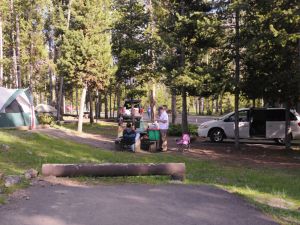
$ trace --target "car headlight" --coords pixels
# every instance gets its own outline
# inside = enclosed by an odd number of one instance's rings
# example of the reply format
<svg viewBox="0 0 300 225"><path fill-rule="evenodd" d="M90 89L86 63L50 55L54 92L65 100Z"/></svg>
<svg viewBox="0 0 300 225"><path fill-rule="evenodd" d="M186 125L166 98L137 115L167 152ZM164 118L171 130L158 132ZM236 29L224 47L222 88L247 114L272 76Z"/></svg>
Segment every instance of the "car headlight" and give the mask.
<svg viewBox="0 0 300 225"><path fill-rule="evenodd" d="M208 128L208 125L202 124L204 125L200 125L200 129L204 129Z"/></svg>

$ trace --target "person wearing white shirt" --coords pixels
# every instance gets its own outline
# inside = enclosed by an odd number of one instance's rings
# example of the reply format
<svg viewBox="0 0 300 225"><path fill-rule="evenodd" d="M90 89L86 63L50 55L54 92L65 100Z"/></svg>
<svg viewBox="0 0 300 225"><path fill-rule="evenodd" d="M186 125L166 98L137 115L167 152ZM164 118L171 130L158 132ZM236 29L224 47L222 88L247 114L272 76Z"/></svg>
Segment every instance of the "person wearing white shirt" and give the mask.
<svg viewBox="0 0 300 225"><path fill-rule="evenodd" d="M167 151L167 133L169 126L169 120L168 115L166 111L166 107L159 107L159 116L157 121L159 125L160 133L160 141L159 146L162 151Z"/></svg>

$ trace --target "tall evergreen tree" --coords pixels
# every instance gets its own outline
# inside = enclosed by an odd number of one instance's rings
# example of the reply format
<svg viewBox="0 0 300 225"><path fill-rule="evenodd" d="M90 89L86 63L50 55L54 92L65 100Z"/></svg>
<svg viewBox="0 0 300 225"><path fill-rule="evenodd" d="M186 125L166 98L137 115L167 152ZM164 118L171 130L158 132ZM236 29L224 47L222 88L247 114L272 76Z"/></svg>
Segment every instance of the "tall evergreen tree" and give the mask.
<svg viewBox="0 0 300 225"><path fill-rule="evenodd" d="M110 43L111 38L110 33L110 14L108 9L110 8L110 0L80 0L82 1L77 1L72 4L72 11L69 30L66 31L63 38L63 42L60 49L61 55L58 61L58 69L60 74L64 76L66 82L73 84L79 84L83 87L82 91L81 112L80 116L81 120L78 125L78 131L82 132L82 126L83 106L87 89L91 91L96 88L101 90L106 86L112 71L112 61Z"/></svg>

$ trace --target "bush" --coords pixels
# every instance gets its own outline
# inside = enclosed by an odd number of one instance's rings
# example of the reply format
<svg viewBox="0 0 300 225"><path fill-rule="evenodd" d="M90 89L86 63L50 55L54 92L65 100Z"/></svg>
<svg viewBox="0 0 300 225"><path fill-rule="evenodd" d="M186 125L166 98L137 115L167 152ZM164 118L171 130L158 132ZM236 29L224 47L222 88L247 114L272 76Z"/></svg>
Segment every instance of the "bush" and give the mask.
<svg viewBox="0 0 300 225"><path fill-rule="evenodd" d="M182 134L182 129L181 124L170 124L169 127L168 134L171 136L181 136ZM188 129L190 135L197 136L198 134L198 126L194 124L189 124Z"/></svg>
<svg viewBox="0 0 300 225"><path fill-rule="evenodd" d="M54 124L54 120L55 121L53 116L46 114L39 114L37 117L39 124L46 125L50 125Z"/></svg>

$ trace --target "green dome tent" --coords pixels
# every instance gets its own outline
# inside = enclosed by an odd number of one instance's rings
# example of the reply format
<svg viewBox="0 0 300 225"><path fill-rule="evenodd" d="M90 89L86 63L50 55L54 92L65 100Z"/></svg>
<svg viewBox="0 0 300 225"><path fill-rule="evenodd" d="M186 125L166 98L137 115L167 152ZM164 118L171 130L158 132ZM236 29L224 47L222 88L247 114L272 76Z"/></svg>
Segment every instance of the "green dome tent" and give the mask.
<svg viewBox="0 0 300 225"><path fill-rule="evenodd" d="M37 123L34 111L33 100L31 93L29 89L7 89L0 86L0 128L9 127L13 127L28 126L34 128L36 123Z"/></svg>

